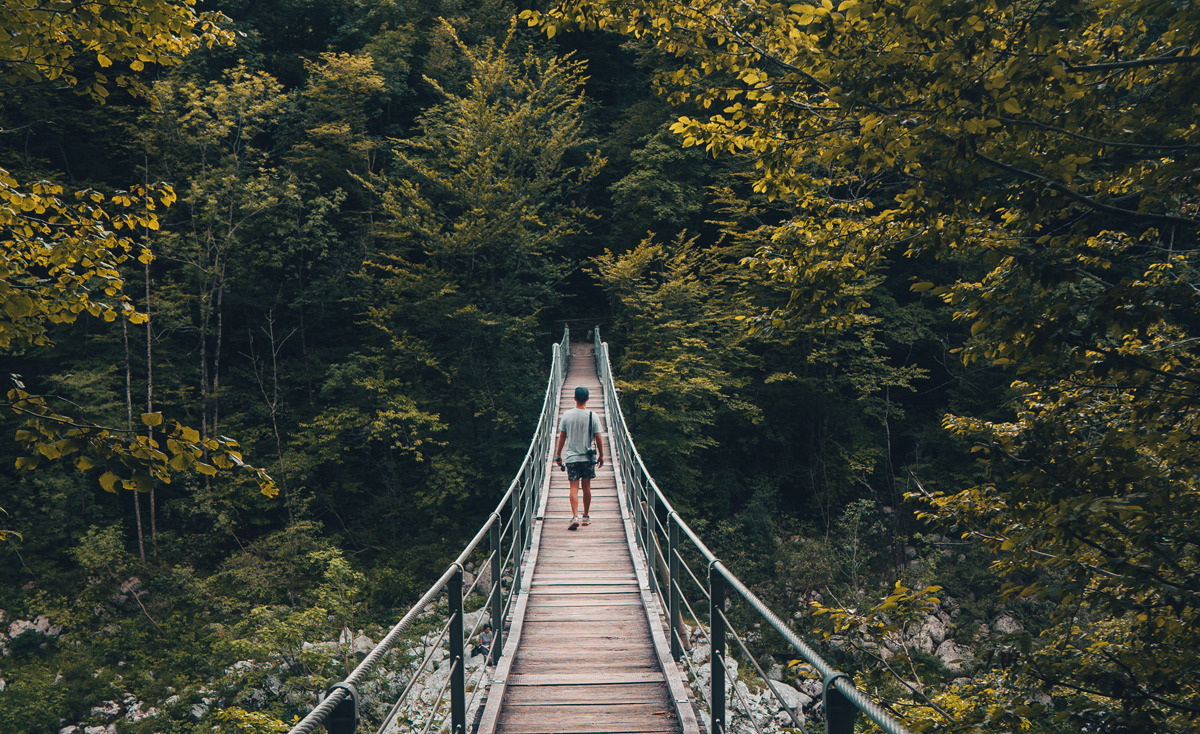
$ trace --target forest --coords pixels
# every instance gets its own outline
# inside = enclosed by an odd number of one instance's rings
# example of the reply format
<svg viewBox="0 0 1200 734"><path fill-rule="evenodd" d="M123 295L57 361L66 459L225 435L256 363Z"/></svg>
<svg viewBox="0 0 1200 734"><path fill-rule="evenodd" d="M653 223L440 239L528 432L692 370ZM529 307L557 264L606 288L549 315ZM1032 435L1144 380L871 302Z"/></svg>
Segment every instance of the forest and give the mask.
<svg viewBox="0 0 1200 734"><path fill-rule="evenodd" d="M1200 6L1165 0L558 0L113 0L6 0L0 19L0 430L0 732L151 732L280 732L346 671L340 661L303 655L302 642L388 628L456 556L509 485L537 422L553 342L598 326L611 348L624 411L647 466L688 522L745 582L917 732L1200 732L1200 367L1197 226L1200 222ZM937 617L941 639L897 646Z"/></svg>

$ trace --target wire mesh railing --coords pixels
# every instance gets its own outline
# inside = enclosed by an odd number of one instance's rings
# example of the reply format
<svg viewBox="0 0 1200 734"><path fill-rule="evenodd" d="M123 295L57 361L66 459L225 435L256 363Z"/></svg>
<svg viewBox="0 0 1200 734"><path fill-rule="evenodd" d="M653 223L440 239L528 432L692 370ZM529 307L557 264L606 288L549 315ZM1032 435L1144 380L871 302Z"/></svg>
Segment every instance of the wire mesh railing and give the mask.
<svg viewBox="0 0 1200 734"><path fill-rule="evenodd" d="M562 340L553 346L551 368L538 425L520 468L493 512L453 563L345 679L329 688L316 707L292 728L289 734L310 734L323 726L331 734L354 734L366 723L379 734L425 734L448 731L452 734L466 734L469 730L467 716L485 688L488 666L504 653L504 623L521 587L522 562L532 539L534 515L547 480L548 462L558 410L558 398L566 372L570 333L565 327ZM426 636L428 652L412 672L401 693L391 706L359 700L364 683L381 672L381 662L444 593L446 600L446 622ZM464 588L466 565L486 539L489 552L480 567L489 569L490 587L480 613L467 614L465 604L484 576L482 572ZM484 659L469 676L465 642L474 639L485 619L489 620L494 637ZM426 688L415 702L414 692L435 666L450 666L436 694ZM474 617L471 630L466 629L467 617ZM378 685L370 687L373 692L383 689Z"/></svg>
<svg viewBox="0 0 1200 734"><path fill-rule="evenodd" d="M726 612L729 591L746 602L820 678L826 734L853 734L856 716L861 712L888 734L909 734L907 727L854 686L850 677L834 668L783 622L711 552L671 505L642 462L627 427L611 371L607 344L602 341L598 325L593 336L597 369L607 406L610 449L618 482L618 490L634 524L636 542L645 559L650 590L657 598L668 618L672 659L684 662L695 678L703 672L683 650L692 626L685 623L684 612L709 645L708 678L710 685L702 704L708 708L711 734L732 732L726 681L733 669L726 645L730 636L795 727L802 728L802 722L732 624ZM729 687L747 714L752 710L734 676ZM761 734L760 722L748 715L752 729ZM706 564L707 571L698 575L692 564ZM689 599L708 604L699 613ZM707 625L701 618L707 610Z"/></svg>

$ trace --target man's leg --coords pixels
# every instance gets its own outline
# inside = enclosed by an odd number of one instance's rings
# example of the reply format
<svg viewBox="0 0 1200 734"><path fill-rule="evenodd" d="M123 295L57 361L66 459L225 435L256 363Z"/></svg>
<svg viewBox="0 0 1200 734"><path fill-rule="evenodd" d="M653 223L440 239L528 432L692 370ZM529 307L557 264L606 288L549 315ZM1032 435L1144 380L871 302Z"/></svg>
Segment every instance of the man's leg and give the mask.
<svg viewBox="0 0 1200 734"><path fill-rule="evenodd" d="M580 484L580 480L569 480L569 499L573 517L578 515L578 502L577 493ZM586 513L586 508L590 502L590 491L585 489L585 515Z"/></svg>
<svg viewBox="0 0 1200 734"><path fill-rule="evenodd" d="M592 497L589 478L583 478L581 482L583 494L583 498L584 510L583 514L586 518L590 516L590 506Z"/></svg>

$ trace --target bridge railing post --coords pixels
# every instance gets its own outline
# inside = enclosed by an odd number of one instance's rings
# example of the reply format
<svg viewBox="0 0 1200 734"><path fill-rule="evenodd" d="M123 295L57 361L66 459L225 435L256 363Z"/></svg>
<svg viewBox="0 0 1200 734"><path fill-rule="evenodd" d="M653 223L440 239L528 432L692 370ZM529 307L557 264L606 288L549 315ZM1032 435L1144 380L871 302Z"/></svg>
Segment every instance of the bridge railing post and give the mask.
<svg viewBox="0 0 1200 734"><path fill-rule="evenodd" d="M725 596L725 582L715 562L709 567L710 625L711 646L710 657L711 704L711 734L725 734L726 729L725 666L725 624L723 615Z"/></svg>
<svg viewBox="0 0 1200 734"><path fill-rule="evenodd" d="M522 533L522 522L521 513L524 504L521 495L523 491L523 485L519 482L511 497L511 515L512 533L511 556L513 560L513 568L512 573L513 581L509 591L510 599L519 592L521 585L521 563L523 554Z"/></svg>
<svg viewBox="0 0 1200 734"><path fill-rule="evenodd" d="M849 699L834 687L833 683L839 678L849 678L843 674L836 674L825 681L823 688L823 697L826 727L826 734L854 734L855 720L859 710Z"/></svg>
<svg viewBox="0 0 1200 734"><path fill-rule="evenodd" d="M672 657L676 662L680 661L682 653L681 635L683 631L681 623L679 567L679 530L674 516L668 517L669 533L668 547L669 555L669 609L671 632L671 651Z"/></svg>
<svg viewBox="0 0 1200 734"><path fill-rule="evenodd" d="M467 734L466 723L466 709L463 608L463 568L456 564L457 568L447 584L450 620L450 627L448 635L449 657L447 662L451 665L450 680L451 706L451 734Z"/></svg>
<svg viewBox="0 0 1200 734"><path fill-rule="evenodd" d="M490 530L490 541L491 553L490 572L492 581L491 588L491 620L493 639L490 655L491 662L496 662L502 653L503 611L502 586L501 581L503 548L501 535L500 518L497 514Z"/></svg>
<svg viewBox="0 0 1200 734"><path fill-rule="evenodd" d="M651 593L657 595L661 603L663 598L659 581L660 577L658 559L660 546L657 533L657 498L655 492L647 492L648 505L646 519L646 528L648 563L647 567L649 584Z"/></svg>

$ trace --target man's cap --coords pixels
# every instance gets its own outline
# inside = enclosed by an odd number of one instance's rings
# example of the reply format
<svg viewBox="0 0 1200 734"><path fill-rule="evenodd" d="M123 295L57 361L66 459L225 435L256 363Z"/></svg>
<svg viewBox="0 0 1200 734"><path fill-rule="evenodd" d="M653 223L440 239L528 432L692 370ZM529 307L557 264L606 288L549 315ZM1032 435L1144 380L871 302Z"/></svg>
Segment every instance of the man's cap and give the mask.
<svg viewBox="0 0 1200 734"><path fill-rule="evenodd" d="M578 386L575 390L575 401L580 402L585 401L589 399L589 391L587 387L583 386Z"/></svg>

